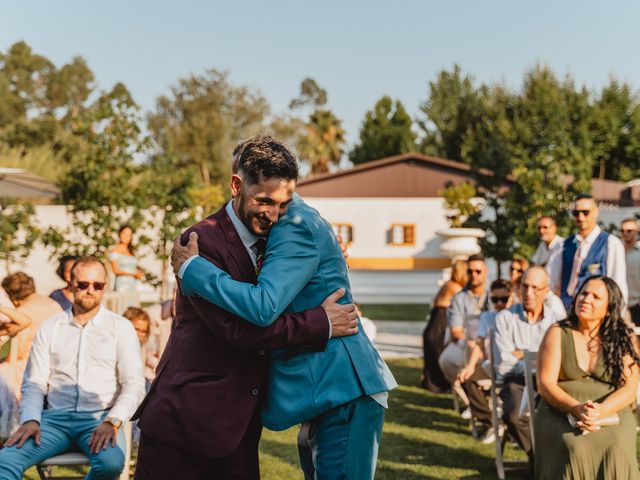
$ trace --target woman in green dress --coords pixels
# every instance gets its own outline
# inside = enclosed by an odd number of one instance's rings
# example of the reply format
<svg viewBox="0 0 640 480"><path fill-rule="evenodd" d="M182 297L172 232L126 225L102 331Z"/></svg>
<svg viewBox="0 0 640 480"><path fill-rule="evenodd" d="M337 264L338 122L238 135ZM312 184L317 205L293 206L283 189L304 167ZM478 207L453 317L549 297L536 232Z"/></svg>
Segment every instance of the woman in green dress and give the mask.
<svg viewBox="0 0 640 480"><path fill-rule="evenodd" d="M623 297L617 284L608 277L597 276L588 280L577 295L568 319L550 328L541 345L538 355L538 389L541 399L535 418L535 454L536 476L539 480L640 479L636 455L636 420L630 406L635 402L640 360L634 346L633 333L622 319Z"/></svg>

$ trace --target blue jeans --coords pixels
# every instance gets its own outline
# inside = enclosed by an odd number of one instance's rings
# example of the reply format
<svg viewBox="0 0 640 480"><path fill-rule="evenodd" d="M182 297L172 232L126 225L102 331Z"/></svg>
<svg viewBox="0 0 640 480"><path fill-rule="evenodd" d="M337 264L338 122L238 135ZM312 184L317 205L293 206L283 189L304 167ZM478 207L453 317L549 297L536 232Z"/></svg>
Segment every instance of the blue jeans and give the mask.
<svg viewBox="0 0 640 480"><path fill-rule="evenodd" d="M306 480L373 480L376 467L378 450L383 426L385 409L369 396L363 396L332 409L302 425L298 438L298 446L301 465Z"/></svg>
<svg viewBox="0 0 640 480"><path fill-rule="evenodd" d="M106 416L106 412L73 412L44 410L42 415L41 426L41 445L36 445L33 437L29 438L20 449L15 446L0 449L0 480L20 480L25 470L49 458L74 449L79 450L89 458L91 469L85 479L90 480L113 480L118 478L124 466L125 454L125 439L121 430L118 434L116 447L109 446L95 455L89 451L89 441L93 432Z"/></svg>

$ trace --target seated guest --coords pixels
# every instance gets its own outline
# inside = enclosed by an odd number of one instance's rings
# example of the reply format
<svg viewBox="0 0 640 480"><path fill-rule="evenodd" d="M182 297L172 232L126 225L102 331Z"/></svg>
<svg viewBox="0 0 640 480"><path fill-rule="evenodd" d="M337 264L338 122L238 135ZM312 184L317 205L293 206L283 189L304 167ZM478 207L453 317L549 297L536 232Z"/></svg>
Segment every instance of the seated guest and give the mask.
<svg viewBox="0 0 640 480"><path fill-rule="evenodd" d="M148 392L148 388L155 377L156 368L159 362L158 343L157 339L151 333L151 322L149 316L145 310L135 307L129 307L122 315L131 322L135 330L139 340L146 384L146 389Z"/></svg>
<svg viewBox="0 0 640 480"><path fill-rule="evenodd" d="M12 431L18 426L18 400L14 386L16 376L14 372L14 362L10 362L11 346L11 339L30 325L31 320L26 314L16 311L3 288L0 288L0 441L7 438Z"/></svg>
<svg viewBox="0 0 640 480"><path fill-rule="evenodd" d="M489 297L486 283L488 270L484 257L480 255L473 255L468 258L467 265L468 285L453 297L451 304L447 311L447 318L450 337L450 341L446 346L438 360L441 369L446 379L453 384L457 378L458 372L465 366L465 352L468 347L472 347L475 343L480 315L484 311L489 310Z"/></svg>
<svg viewBox="0 0 640 480"><path fill-rule="evenodd" d="M150 335L156 339L157 343L157 347L158 357L161 357L168 342L176 312L176 302L177 286L173 290L172 298L150 306L145 309L151 321L151 326Z"/></svg>
<svg viewBox="0 0 640 480"><path fill-rule="evenodd" d="M447 328L447 311L454 295L464 288L467 282L467 261L455 261L451 268L451 277L441 287L433 301L427 324L423 332L423 338L424 364L421 385L425 388L435 393L442 393L450 390L450 384L444 376L438 363L438 359L445 346L445 335Z"/></svg>
<svg viewBox="0 0 640 480"><path fill-rule="evenodd" d="M6 277L2 282L2 286L7 293L17 312L27 315L31 321L30 325L15 336L11 342L12 355L10 361L13 365L15 376L12 383L18 397L23 375L33 340L39 327L43 321L59 313L62 309L54 300L36 293L35 285L33 279L23 272L17 272Z"/></svg>
<svg viewBox="0 0 640 480"><path fill-rule="evenodd" d="M520 284L523 274L529 267L529 263L526 259L519 257L515 257L512 261L510 267L510 272L511 282L513 286L514 290L515 298L514 297L515 303L519 303L523 300L520 297Z"/></svg>
<svg viewBox="0 0 640 480"><path fill-rule="evenodd" d="M639 358L632 339L633 334L622 318L623 296L617 284L609 277L597 276L587 280L577 295L568 319L549 329L540 348L537 373L539 393L542 399L537 409L534 426L536 443L536 478L541 480L628 479L640 478L636 456L636 421L630 406L634 403L639 376ZM576 426L570 425L569 415Z"/></svg>
<svg viewBox="0 0 640 480"><path fill-rule="evenodd" d="M73 304L73 295L70 286L70 271L77 257L66 255L59 259L59 265L56 271L57 275L67 284L63 288L55 290L50 294L50 298L58 302L63 310L67 310L71 308Z"/></svg>
<svg viewBox="0 0 640 480"><path fill-rule="evenodd" d="M76 447L89 457L91 470L86 479L117 479L124 465L125 439L119 427L128 420L144 395L144 383L140 350L134 328L129 321L102 307L101 302L106 284L106 271L104 265L95 257L82 257L77 260L71 272L71 282L74 299L73 308L47 319L38 330L30 355L22 387L21 426L9 439L0 453L0 478L4 480L19 480L27 468Z"/></svg>
<svg viewBox="0 0 640 480"><path fill-rule="evenodd" d="M490 288L491 300L495 310L483 312L480 317L480 324L477 335L476 342L471 349L468 362L457 376L469 400L471 413L478 428L477 437L481 442L486 444L491 443L496 439L491 425L491 411L486 396L477 383L480 380L485 380L490 378L487 371L482 365L481 361L489 357L489 352L485 352L485 344L490 330L495 330L496 323L495 319L497 313L510 306L512 301L512 285L509 281L498 279L492 283ZM497 358L496 353L492 352L491 359Z"/></svg>
<svg viewBox="0 0 640 480"><path fill-rule="evenodd" d="M499 361L496 372L503 383L500 393L503 403L503 420L512 436L529 457L529 470L533 472L533 457L528 418L520 415L520 409L524 385L524 366L523 362L524 350L537 351L547 329L558 320L555 313L544 308L544 300L549 288L549 277L543 267L535 266L527 270L522 278L520 286L522 303L514 305L498 313L496 317L496 344L499 355Z"/></svg>

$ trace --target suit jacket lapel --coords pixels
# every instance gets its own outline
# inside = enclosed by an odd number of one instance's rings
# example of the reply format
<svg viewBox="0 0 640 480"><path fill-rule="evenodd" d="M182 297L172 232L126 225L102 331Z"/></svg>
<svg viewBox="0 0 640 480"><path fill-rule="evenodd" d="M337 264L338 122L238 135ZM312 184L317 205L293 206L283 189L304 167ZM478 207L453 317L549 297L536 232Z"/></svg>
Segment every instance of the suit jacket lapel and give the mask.
<svg viewBox="0 0 640 480"><path fill-rule="evenodd" d="M239 278L235 278L241 281L255 284L257 280L255 272L255 268L245 247L225 209L223 208L219 219L221 228L227 243L226 254L227 265L234 264L238 267Z"/></svg>

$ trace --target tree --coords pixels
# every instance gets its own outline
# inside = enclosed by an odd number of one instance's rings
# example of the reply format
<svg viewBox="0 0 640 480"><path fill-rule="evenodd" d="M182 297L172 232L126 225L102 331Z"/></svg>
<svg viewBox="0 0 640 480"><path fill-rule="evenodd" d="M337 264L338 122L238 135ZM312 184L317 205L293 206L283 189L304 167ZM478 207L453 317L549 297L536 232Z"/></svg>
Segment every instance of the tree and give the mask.
<svg viewBox="0 0 640 480"><path fill-rule="evenodd" d="M159 152L168 158L175 159L176 167L194 170L198 174L201 187L206 188L221 183L228 177L231 153L235 145L243 139L263 130L269 110L267 102L262 96L251 91L246 87L233 86L229 81L228 73L209 69L205 74L180 79L177 85L171 88L171 96L160 96L156 102L156 111L148 115L148 126Z"/></svg>
<svg viewBox="0 0 640 480"><path fill-rule="evenodd" d="M417 122L423 133L421 150L428 154L439 156L449 159L462 161L462 145L469 125L477 121L479 116L478 105L478 92L474 84L474 79L469 75L463 75L460 66L456 64L451 71L442 70L435 81L429 82L429 94L427 100L421 104L420 109L425 117Z"/></svg>
<svg viewBox="0 0 640 480"><path fill-rule="evenodd" d="M299 96L291 101L290 108L295 109L308 108L312 110L303 126L303 130L297 144L299 154L302 160L310 164L312 174L329 173L330 166L338 164L344 152L345 134L341 120L330 110L324 107L327 102L327 93L312 79L306 77L301 84Z"/></svg>
<svg viewBox="0 0 640 480"><path fill-rule="evenodd" d="M40 231L35 223L34 214L35 213L33 205L17 203L9 199L4 198L0 198L0 261L4 261L6 270L10 274L12 265L21 259L26 257L31 253L31 249L38 239Z"/></svg>
<svg viewBox="0 0 640 480"><path fill-rule="evenodd" d="M351 152L349 158L355 164L360 164L369 161L408 152L415 150L416 135L412 130L412 120L399 100L393 101L389 96L383 96L375 105L373 110L367 112L360 131L360 141Z"/></svg>
<svg viewBox="0 0 640 480"><path fill-rule="evenodd" d="M70 231L62 232L51 227L43 237L44 242L60 252L82 255L89 254L104 256L107 250L113 243L114 235L123 223L131 223L135 228L142 220L140 209L145 202L140 193L140 168L134 161L135 156L143 153L146 143L141 136L139 108L124 85L116 84L112 90L103 94L88 108L79 114L74 123L74 134L86 141L87 149L83 157L74 161L71 166L71 173L60 180L62 201L69 205L72 216L73 230L81 232L91 243L86 244Z"/></svg>
<svg viewBox="0 0 640 480"><path fill-rule="evenodd" d="M152 238L141 238L153 251L162 264L160 280L156 286L160 286L161 298L169 298L170 294L167 287L167 279L169 272L169 259L173 242L178 235L188 227L202 217L190 192L195 183L194 172L185 171L175 172L175 160L159 156L154 156L144 171L140 188L140 194L145 201L144 205L146 215L142 224L155 232Z"/></svg>

